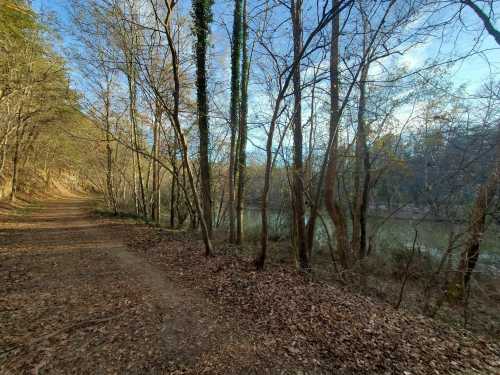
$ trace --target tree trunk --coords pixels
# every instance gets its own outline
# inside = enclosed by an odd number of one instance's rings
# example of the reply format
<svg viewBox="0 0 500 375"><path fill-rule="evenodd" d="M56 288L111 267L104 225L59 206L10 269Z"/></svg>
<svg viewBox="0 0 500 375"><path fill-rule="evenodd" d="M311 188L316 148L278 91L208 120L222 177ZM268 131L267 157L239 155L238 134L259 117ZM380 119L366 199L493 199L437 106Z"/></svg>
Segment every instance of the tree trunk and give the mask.
<svg viewBox="0 0 500 375"><path fill-rule="evenodd" d="M302 44L302 0L291 0L291 12L293 27L294 65L293 79L294 101L293 126L294 155L293 160L293 179L292 196L296 234L296 239L297 257L299 268L305 272L309 268L306 233L305 226L304 178L303 163L303 140L302 127L301 104L302 99L301 90L301 77L300 64Z"/></svg>
<svg viewBox="0 0 500 375"><path fill-rule="evenodd" d="M175 228L175 209L177 201L175 188L177 183L177 177L175 173L172 176L171 186L170 193L170 226L171 228Z"/></svg>
<svg viewBox="0 0 500 375"><path fill-rule="evenodd" d="M113 183L113 153L111 145L111 134L110 113L109 90L107 90L105 94L106 96L104 101L105 109L105 120L106 154L106 185L108 200L109 207L112 211L114 215L117 215L117 207L116 200Z"/></svg>
<svg viewBox="0 0 500 375"><path fill-rule="evenodd" d="M369 156L367 146L367 132L365 119L366 101L366 81L368 76L369 66L369 62L366 62L362 69L360 80L360 92L358 104L358 118L355 157L354 184L354 198L353 203L352 228L353 228L351 245L353 254L359 259L363 259L366 254L366 223L367 205L369 182Z"/></svg>
<svg viewBox="0 0 500 375"><path fill-rule="evenodd" d="M16 129L16 135L15 146L13 155L12 166L13 169L12 174L11 185L10 202L14 201L16 198L18 181L19 159L19 154L21 143L25 133L26 127L25 123L22 120L19 111L18 117L18 121Z"/></svg>
<svg viewBox="0 0 500 375"><path fill-rule="evenodd" d="M132 138L134 150L134 154L137 171L138 201L138 207L140 212L145 219L147 219L147 210L144 185L142 175L142 169L140 161L137 120L136 111L137 111L136 104L136 95L137 97L136 89L134 67L130 62L129 67L128 83L129 93L129 113L132 129Z"/></svg>
<svg viewBox="0 0 500 375"><path fill-rule="evenodd" d="M113 165L112 158L112 151L109 137L107 137L106 142L106 153L107 157L106 174L106 182L109 204L115 216L117 213L117 207L114 190L113 186L113 182L112 165Z"/></svg>
<svg viewBox="0 0 500 375"><path fill-rule="evenodd" d="M260 252L255 260L256 269L262 269L266 258L268 239L268 223L267 219L268 199L272 170L274 162L273 157L272 145L277 122L280 115L281 104L289 87L295 68L295 63L291 68L292 74L287 74L283 80L280 79L280 88L275 103L267 137L266 148L266 162L264 180L264 185L261 198L261 217L262 221L261 232L261 247ZM300 61L305 51L317 34L332 20L337 16L341 9L338 2L335 9L328 13L309 34L302 47L299 56L294 61ZM348 2L343 3L344 8ZM337 59L338 61L338 52Z"/></svg>
<svg viewBox="0 0 500 375"><path fill-rule="evenodd" d="M16 199L17 189L17 182L18 166L19 144L20 143L19 136L19 132L20 131L16 130L16 139L13 157L12 163L12 167L13 171L12 170L11 187L10 200L11 202L15 200Z"/></svg>
<svg viewBox="0 0 500 375"><path fill-rule="evenodd" d="M155 114L155 119L153 133L153 144L154 156L152 168L153 168L153 188L152 186L153 199L151 213L151 218L158 226L160 223L160 166L159 162L160 154L160 134L159 134L161 123L161 117L160 103L156 103Z"/></svg>
<svg viewBox="0 0 500 375"><path fill-rule="evenodd" d="M137 217L140 215L140 207L138 189L137 179L136 174L137 176L136 162L135 153L132 149L132 170L133 190L133 194L135 210L135 213ZM131 138L132 144L133 142L133 135Z"/></svg>
<svg viewBox="0 0 500 375"><path fill-rule="evenodd" d="M188 151L188 147L184 133L181 126L179 117L180 103L180 85L179 60L172 34L170 26L170 17L172 16L173 8L176 3L171 0L165 0L167 12L164 23L167 40L171 56L172 69L174 82L174 107L171 116L172 120L181 148L183 158L183 162L187 173L195 204L201 226L203 239L205 246L205 255L209 257L212 253L212 245L207 224L204 218L203 212L190 163ZM166 110L169 110L165 102L162 102Z"/></svg>
<svg viewBox="0 0 500 375"><path fill-rule="evenodd" d="M235 211L235 189L236 141L238 126L238 114L240 107L240 59L242 39L242 0L235 0L232 47L231 60L231 92L230 115L231 138L229 168L229 197L228 201L229 213L229 242L236 242Z"/></svg>
<svg viewBox="0 0 500 375"><path fill-rule="evenodd" d="M489 178L479 189L471 212L468 237L461 255L456 279L449 289L449 294L451 299L456 300L463 298L466 289L468 285L473 271L479 258L480 252L480 246L486 226L486 216L493 203L495 196L498 192L500 180L500 125L497 124L495 165Z"/></svg>
<svg viewBox="0 0 500 375"><path fill-rule="evenodd" d="M3 172L5 165L7 151L8 139L9 135L9 131L7 130L4 135L3 138L1 146L0 158L0 177L4 176L3 175Z"/></svg>
<svg viewBox="0 0 500 375"><path fill-rule="evenodd" d="M145 220L149 219L147 211L148 211L146 196L143 179L139 148L139 139L137 117L137 72L134 60L138 51L137 20L137 14L135 9L135 2L129 3L131 13L130 16L133 22L129 23L130 29L123 30L122 50L125 63L125 74L127 78L129 101L129 119L131 126L131 131L133 154L135 161L134 179L136 180L136 213L141 215Z"/></svg>
<svg viewBox="0 0 500 375"><path fill-rule="evenodd" d="M339 85L340 81L339 70L339 53L340 21L339 12L336 12L332 22L332 37L330 63L330 82L331 86L330 97L330 136L332 143L325 178L325 203L327 211L335 226L336 246L339 261L342 267L347 268L349 263L348 255L349 253L349 245L346 216L342 207L338 201L337 185L338 163L338 134L340 126L339 105ZM336 0L333 7L338 7L338 0Z"/></svg>
<svg viewBox="0 0 500 375"><path fill-rule="evenodd" d="M315 113L316 91L316 82L313 82L311 90L310 119L310 127L309 136L308 155L306 161L306 165L304 173L309 188L312 192L314 184L314 167L313 163L314 143L315 119L316 115ZM308 199L310 208L309 219L306 226L307 245L309 262L311 262L314 243L315 226L318 213L317 207L319 204L319 194L316 194ZM315 181L318 182L316 193L320 190L324 175L324 169L321 167L320 174L320 178Z"/></svg>
<svg viewBox="0 0 500 375"><path fill-rule="evenodd" d="M194 28L196 39L195 47L196 55L196 76L197 98L197 109L199 133L199 151L200 155L199 159L201 183L201 200L205 219L210 237L212 234L212 208L210 171L209 154L209 127L207 87L206 60L207 47L209 32L209 24L211 20L211 2L204 0L197 0L193 2Z"/></svg>
<svg viewBox="0 0 500 375"><path fill-rule="evenodd" d="M247 4L247 0L243 0L243 29L242 52L242 71L241 94L240 119L239 125L238 160L238 184L237 189L236 218L237 222L236 235L236 242L241 245L243 243L244 233L243 222L245 190L246 168L247 124L248 102L248 86L250 62L249 60L247 43L248 35Z"/></svg>

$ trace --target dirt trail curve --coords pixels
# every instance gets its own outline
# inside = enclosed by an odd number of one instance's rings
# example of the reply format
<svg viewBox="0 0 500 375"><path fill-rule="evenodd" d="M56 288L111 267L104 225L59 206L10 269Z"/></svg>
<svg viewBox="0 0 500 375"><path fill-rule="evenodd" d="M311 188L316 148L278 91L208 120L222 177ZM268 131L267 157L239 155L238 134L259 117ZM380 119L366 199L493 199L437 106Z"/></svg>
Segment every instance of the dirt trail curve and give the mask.
<svg viewBox="0 0 500 375"><path fill-rule="evenodd" d="M197 366L207 367L207 362L221 350L220 342L230 345L236 344L237 333L228 335L229 323L217 316L216 311L205 298L191 291L183 289L168 279L166 274L128 250L125 243L127 224L97 219L91 216L86 201L74 198L49 202L18 216L0 217L0 328L0 374L37 373L183 373L189 369L194 373ZM221 333L225 340L219 340Z"/></svg>

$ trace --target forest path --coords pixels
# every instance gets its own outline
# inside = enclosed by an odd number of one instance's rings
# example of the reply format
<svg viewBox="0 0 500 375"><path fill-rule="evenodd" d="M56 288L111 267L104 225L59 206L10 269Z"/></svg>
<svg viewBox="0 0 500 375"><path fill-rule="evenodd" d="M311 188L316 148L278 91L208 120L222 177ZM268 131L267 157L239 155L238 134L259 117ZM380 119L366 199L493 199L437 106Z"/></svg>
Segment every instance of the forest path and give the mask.
<svg viewBox="0 0 500 375"><path fill-rule="evenodd" d="M439 373L498 374L500 356L496 345L425 319L323 283L311 282L299 274L279 267L257 274L250 262L223 254L207 259L202 254L202 244L193 233L179 234L119 219L101 218L93 215L88 199L65 198L46 202L30 208L0 216L0 374L343 374L405 374L419 375Z"/></svg>
<svg viewBox="0 0 500 375"><path fill-rule="evenodd" d="M50 201L17 215L0 217L0 343L0 373L93 373L116 372L139 373L160 371L170 373L192 368L220 345L220 336L223 331L227 345L238 336L233 333L228 341L228 326L220 322L205 298L176 284L144 259L127 249L126 243L128 223L100 219L92 216L88 200L72 198Z"/></svg>

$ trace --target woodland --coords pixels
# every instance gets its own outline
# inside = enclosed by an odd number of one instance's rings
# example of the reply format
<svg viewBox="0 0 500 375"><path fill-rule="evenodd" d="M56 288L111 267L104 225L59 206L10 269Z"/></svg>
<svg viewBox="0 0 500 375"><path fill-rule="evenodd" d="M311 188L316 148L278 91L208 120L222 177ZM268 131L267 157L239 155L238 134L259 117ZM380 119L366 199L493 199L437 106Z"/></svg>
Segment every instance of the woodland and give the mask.
<svg viewBox="0 0 500 375"><path fill-rule="evenodd" d="M122 373L306 373L366 374L494 373L500 369L500 2L496 0L0 0L0 280L7 289L0 294L0 363L2 373L98 373L111 368ZM87 368L80 362L58 357L76 342L54 344L56 335L64 334L64 340L84 340L81 331L95 338L104 333L93 325L114 327L123 318L98 316L53 330L23 332L22 323L37 315L35 304L50 304L41 291L33 301L21 303L20 285L39 269L53 263L15 251L24 241L44 241L43 225L56 227L86 211L81 226L105 226L106 236L119 238L128 249L117 251L122 264L163 298L170 299L178 317L175 324L211 348L209 357L177 346L165 349L174 359L166 365L164 352L140 352L143 357L111 357L120 351L103 348ZM149 304L127 295L149 343L160 342ZM121 275L112 261L92 255L66 261L68 269L94 276L93 267L111 268ZM229 342L228 335L204 336L206 326L192 322L217 321L217 329L247 338L215 351L213 342ZM130 286L120 286L95 300L95 306L108 301L111 307ZM105 229L82 232L82 241L101 240ZM58 246L72 245L63 232L50 234ZM117 339L127 349L136 339ZM96 278L88 288L103 288ZM133 367L120 367L123 361L135 361ZM44 342L44 356L34 349ZM172 285L187 291L181 297ZM64 363L64 371L51 363Z"/></svg>

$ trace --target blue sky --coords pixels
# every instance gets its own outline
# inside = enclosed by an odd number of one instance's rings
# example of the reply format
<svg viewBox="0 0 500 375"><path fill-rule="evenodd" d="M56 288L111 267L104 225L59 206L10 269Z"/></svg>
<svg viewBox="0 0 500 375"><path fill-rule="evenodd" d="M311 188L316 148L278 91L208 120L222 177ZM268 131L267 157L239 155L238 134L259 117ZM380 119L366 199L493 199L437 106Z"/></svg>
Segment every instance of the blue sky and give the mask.
<svg viewBox="0 0 500 375"><path fill-rule="evenodd" d="M426 60L443 60L452 56L460 56L466 54L480 39L480 44L475 48L488 51L470 57L454 64L452 71L456 85L467 84L468 89L471 93L478 89L482 83L490 78L499 79L500 69L500 51L494 40L484 31L475 14L467 9L463 14L463 21L466 26L467 30L463 30L460 24L453 25L445 31L447 43L442 44L440 36L430 38L423 44L409 51L403 56L399 58L399 62L412 69L425 65ZM216 0L214 9L213 40L216 47L211 52L214 57L213 64L216 67L211 76L216 80L228 80L229 54L228 29L230 33L232 21L233 2L229 0ZM35 10L54 12L61 23L66 24L70 22L67 12L69 0L33 0L33 6ZM454 11L457 7L449 7L439 17L448 17L450 13ZM187 10L190 6L190 1L181 1L181 6ZM68 37L63 34L63 41L68 42ZM78 87L78 82L73 83Z"/></svg>

